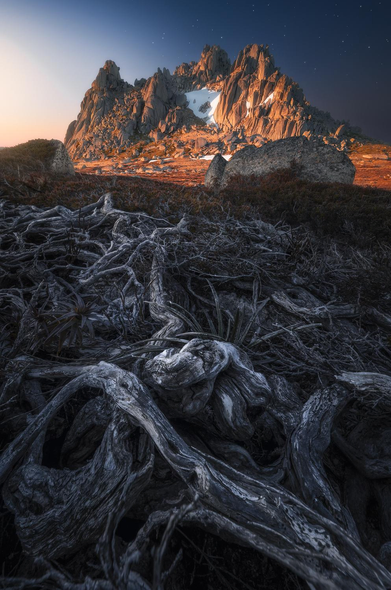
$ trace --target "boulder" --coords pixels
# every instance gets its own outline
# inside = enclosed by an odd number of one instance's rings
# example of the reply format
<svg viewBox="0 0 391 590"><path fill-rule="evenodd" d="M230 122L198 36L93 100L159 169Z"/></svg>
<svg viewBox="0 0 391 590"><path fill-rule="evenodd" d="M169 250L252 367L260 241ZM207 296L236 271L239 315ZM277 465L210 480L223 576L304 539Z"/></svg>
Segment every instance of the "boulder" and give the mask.
<svg viewBox="0 0 391 590"><path fill-rule="evenodd" d="M329 182L352 183L355 175L355 167L345 152L340 151L331 145L327 145L320 139L316 138L308 139L304 137L294 137L268 143L261 147L248 146L237 152L223 169L214 165L212 171L215 185L220 181L220 187L224 188L232 177L237 175L246 176L264 176L276 170L290 168L292 164L297 165L297 171L300 178L314 182ZM208 169L205 179L210 177Z"/></svg>
<svg viewBox="0 0 391 590"><path fill-rule="evenodd" d="M194 146L195 149L200 149L206 146L208 143L207 139L203 137L199 137L195 139Z"/></svg>
<svg viewBox="0 0 391 590"><path fill-rule="evenodd" d="M58 140L52 140L55 147L55 149L50 166L51 171L58 174L71 175L75 175L75 172L73 163L66 148L62 142Z"/></svg>
<svg viewBox="0 0 391 590"><path fill-rule="evenodd" d="M164 136L162 132L156 129L157 130L154 130L149 133L149 137L153 139L156 142L160 141Z"/></svg>
<svg viewBox="0 0 391 590"><path fill-rule="evenodd" d="M204 181L205 186L212 189L219 188L222 179L224 174L224 171L227 165L227 162L224 157L220 154L216 154L211 163L206 173Z"/></svg>

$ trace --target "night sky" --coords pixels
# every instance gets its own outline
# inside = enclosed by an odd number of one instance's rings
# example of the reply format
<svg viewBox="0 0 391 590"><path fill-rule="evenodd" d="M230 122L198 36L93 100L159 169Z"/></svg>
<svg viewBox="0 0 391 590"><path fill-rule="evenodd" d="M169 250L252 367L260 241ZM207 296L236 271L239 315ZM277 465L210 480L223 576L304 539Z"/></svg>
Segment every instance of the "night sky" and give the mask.
<svg viewBox="0 0 391 590"><path fill-rule="evenodd" d="M132 83L136 77L148 77L159 67L168 67L171 72L183 61L198 60L204 44L220 44L233 60L241 48L250 43L269 44L277 65L303 88L307 98L313 105L330 112L336 119L345 119L362 128L363 132L378 139L391 142L391 0L370 2L345 0L341 2L228 0L223 2L198 0L192 2L155 0L141 1L97 0L58 2L51 0L0 0L0 64L2 73L0 85L0 145L11 145L37 136L63 139L68 123L77 116L82 97L106 59L113 59L121 68L122 78Z"/></svg>

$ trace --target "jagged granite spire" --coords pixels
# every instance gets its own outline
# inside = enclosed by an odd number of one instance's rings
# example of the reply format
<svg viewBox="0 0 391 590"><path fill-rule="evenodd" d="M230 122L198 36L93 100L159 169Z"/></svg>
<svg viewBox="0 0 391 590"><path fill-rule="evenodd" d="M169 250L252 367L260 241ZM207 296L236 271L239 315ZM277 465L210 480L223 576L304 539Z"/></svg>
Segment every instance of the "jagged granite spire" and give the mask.
<svg viewBox="0 0 391 590"><path fill-rule="evenodd" d="M200 58L199 62L184 63L177 67L173 75L176 80L178 90L181 92L186 92L206 86L210 87L214 87L216 83L220 82L229 74L231 66L230 60L226 51L216 45L213 46L205 45Z"/></svg>
<svg viewBox="0 0 391 590"><path fill-rule="evenodd" d="M275 140L287 137L308 134L312 135L334 133L340 124L329 115L309 105L300 86L289 77L280 73L280 69L276 67L268 46L252 44L245 47L238 55L232 67L230 74L225 79L221 89L220 99L214 115L217 124L222 128L231 129L243 128L247 134L259 134L268 139Z"/></svg>
<svg viewBox="0 0 391 590"><path fill-rule="evenodd" d="M119 71L121 69L111 60L107 60L102 68L100 68L99 72L95 80L92 84L92 88L96 91L107 89L116 89L123 81L121 78Z"/></svg>
<svg viewBox="0 0 391 590"><path fill-rule="evenodd" d="M214 113L214 120L222 131L237 131L248 137L256 135L265 141L303 135L308 137L316 135L325 136L345 133L347 127L334 120L330 115L312 107L306 99L300 86L277 68L268 46L252 44L241 50L232 66L226 52L218 46L205 46L198 62L185 63L177 67L173 75L165 68L160 69L147 80L136 81L133 87L122 80L117 65L109 59L101 69L84 98L78 118L70 124L66 134L65 143L72 157L76 158L100 155L103 150L121 149L130 145L134 133L163 135L192 124L204 125L202 115L192 111L184 93L199 90L206 87L217 95L218 103Z"/></svg>
<svg viewBox="0 0 391 590"><path fill-rule="evenodd" d="M119 71L121 69L116 65L114 61L108 60L100 70L90 89L86 93L80 107L80 112L76 120L71 123L67 130L64 142L69 152L73 157L81 155L85 152L88 134L94 134L95 130L102 120L112 109L116 99L123 97L125 92L132 87L121 79Z"/></svg>
<svg viewBox="0 0 391 590"><path fill-rule="evenodd" d="M136 131L146 134L157 127L167 116L169 112L186 104L185 96L178 92L168 68L159 69L156 73L143 83L133 86L123 81L119 72L119 68L114 62L109 60L99 72L91 87L86 93L81 105L78 118L69 125L64 142L70 154L74 158L93 156L97 151L102 150L106 145L109 149L122 147Z"/></svg>

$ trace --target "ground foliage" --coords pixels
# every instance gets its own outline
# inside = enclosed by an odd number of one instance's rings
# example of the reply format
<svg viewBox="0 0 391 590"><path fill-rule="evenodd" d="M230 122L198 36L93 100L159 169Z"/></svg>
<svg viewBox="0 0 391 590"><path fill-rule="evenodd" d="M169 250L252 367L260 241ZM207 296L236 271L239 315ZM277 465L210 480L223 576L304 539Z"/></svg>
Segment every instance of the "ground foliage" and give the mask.
<svg viewBox="0 0 391 590"><path fill-rule="evenodd" d="M389 426L391 370L391 314L389 256L390 195L381 191L301 182L290 172L274 174L260 183L236 181L222 194L138 179L82 177L60 179L39 173L3 177L1 211L1 428L3 437L0 473L3 489L2 525L3 587L88 589L273 588L383 589L391 587L390 560L391 431Z"/></svg>
<svg viewBox="0 0 391 590"><path fill-rule="evenodd" d="M51 161L56 149L54 141L43 139L36 139L8 148L4 148L0 150L0 175L3 176L3 182L6 177L15 177L19 179L35 173L43 173L49 171Z"/></svg>

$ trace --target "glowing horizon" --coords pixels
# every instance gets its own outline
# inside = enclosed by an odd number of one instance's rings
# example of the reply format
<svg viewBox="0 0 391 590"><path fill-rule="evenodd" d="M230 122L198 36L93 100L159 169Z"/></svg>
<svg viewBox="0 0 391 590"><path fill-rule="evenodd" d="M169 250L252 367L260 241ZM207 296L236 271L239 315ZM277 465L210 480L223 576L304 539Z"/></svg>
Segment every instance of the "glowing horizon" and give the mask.
<svg viewBox="0 0 391 590"><path fill-rule="evenodd" d="M198 59L205 44L218 44L226 50L232 60L244 46L250 43L268 44L281 71L297 81L312 105L331 113L335 119L346 119L372 137L391 142L391 128L388 101L391 90L391 79L386 74L391 58L391 45L387 27L391 14L391 8L382 2L372 8L348 0L335 11L315 5L311 0L305 0L296 8L287 0L278 3L262 2L246 6L238 13L234 4L227 4L222 14L220 3L198 2L197 8L172 0L162 4L159 0L150 0L148 6L131 0L112 0L110 6L100 0L68 0L67 4L53 0L0 0L0 147L10 146L35 138L64 139L68 125L77 117L83 97L106 60L113 59L121 69L121 77L131 84L135 78L149 77L160 67L167 67L171 72L180 63Z"/></svg>

